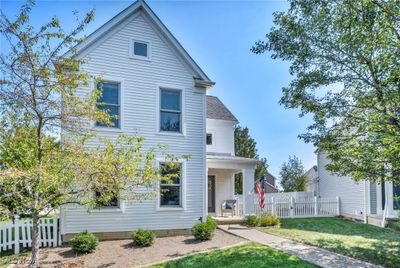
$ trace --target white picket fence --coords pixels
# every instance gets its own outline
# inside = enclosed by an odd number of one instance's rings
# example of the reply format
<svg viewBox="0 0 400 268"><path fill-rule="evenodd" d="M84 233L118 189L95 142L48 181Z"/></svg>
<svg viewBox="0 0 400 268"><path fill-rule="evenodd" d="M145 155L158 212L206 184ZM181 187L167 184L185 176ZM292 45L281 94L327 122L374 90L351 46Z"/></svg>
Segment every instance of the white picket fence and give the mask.
<svg viewBox="0 0 400 268"><path fill-rule="evenodd" d="M13 221L0 222L0 252L14 249L15 254L19 253L21 248L32 247L32 219L26 218L19 218L17 215ZM57 216L52 218L44 218L40 219L40 247L55 247L61 243L61 240L59 236L58 220Z"/></svg>
<svg viewBox="0 0 400 268"><path fill-rule="evenodd" d="M311 198L297 198L297 199L292 196L288 197L280 198L273 197L265 199L263 210L261 209L258 202L258 198L255 199L255 206L257 214L265 213L271 215L275 215L281 218L295 218L318 217L327 217L336 216L340 215L340 201L339 197L333 198L319 198L315 197Z"/></svg>

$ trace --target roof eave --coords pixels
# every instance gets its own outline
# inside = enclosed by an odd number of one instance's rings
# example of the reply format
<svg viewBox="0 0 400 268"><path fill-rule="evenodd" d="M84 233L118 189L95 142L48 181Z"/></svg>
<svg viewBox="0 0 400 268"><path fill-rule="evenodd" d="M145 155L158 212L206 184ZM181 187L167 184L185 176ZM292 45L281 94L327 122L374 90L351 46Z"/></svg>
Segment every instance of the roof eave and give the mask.
<svg viewBox="0 0 400 268"><path fill-rule="evenodd" d="M195 87L198 87L208 89L214 86L215 84L216 83L208 80L205 80L197 78L194 78L195 83Z"/></svg>

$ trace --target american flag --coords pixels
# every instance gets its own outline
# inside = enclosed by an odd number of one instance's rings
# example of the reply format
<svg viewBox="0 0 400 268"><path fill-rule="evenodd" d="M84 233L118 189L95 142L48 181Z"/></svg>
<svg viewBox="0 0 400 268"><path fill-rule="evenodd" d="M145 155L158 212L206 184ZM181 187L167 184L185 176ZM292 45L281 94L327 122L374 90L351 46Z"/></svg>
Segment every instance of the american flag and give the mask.
<svg viewBox="0 0 400 268"><path fill-rule="evenodd" d="M263 178L261 178L256 184L256 188L258 195L259 201L259 205L262 210L264 207L264 200L265 202L264 194L265 196L264 191L264 187Z"/></svg>

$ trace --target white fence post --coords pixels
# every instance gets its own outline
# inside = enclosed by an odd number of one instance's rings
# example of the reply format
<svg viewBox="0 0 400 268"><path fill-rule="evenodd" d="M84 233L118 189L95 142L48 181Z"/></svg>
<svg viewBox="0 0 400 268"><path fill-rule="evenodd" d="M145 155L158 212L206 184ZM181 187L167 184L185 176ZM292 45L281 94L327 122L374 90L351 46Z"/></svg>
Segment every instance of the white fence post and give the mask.
<svg viewBox="0 0 400 268"><path fill-rule="evenodd" d="M2 251L14 250L14 254L19 254L22 248L31 247L32 241L32 223L31 219L25 218L21 219L18 215L14 215L14 220L5 221L0 223L0 256ZM54 216L52 219L53 221L52 223L50 218L40 219L40 236L44 237L40 239L40 247L50 246L55 247L62 241L59 237L58 219Z"/></svg>
<svg viewBox="0 0 400 268"><path fill-rule="evenodd" d="M275 200L273 196L271 199L271 213L274 217L276 215L275 208Z"/></svg>
<svg viewBox="0 0 400 268"><path fill-rule="evenodd" d="M340 197L338 196L336 196L336 201L337 205L336 210L336 215L339 216L340 214Z"/></svg>
<svg viewBox="0 0 400 268"><path fill-rule="evenodd" d="M293 218L294 216L294 201L295 203L294 198L292 195L290 198L290 217Z"/></svg>
<svg viewBox="0 0 400 268"><path fill-rule="evenodd" d="M317 216L318 216L318 203L317 196L315 196L314 199L314 215Z"/></svg>
<svg viewBox="0 0 400 268"><path fill-rule="evenodd" d="M20 235L19 230L20 226L19 217L17 214L14 218L14 254L19 254L20 252Z"/></svg>

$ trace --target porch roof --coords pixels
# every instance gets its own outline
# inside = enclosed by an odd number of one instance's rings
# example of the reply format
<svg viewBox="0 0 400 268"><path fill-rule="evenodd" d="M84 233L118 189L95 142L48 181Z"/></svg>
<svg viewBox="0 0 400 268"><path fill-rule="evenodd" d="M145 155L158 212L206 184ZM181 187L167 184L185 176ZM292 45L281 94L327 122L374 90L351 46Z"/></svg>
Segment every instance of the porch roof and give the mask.
<svg viewBox="0 0 400 268"><path fill-rule="evenodd" d="M214 154L207 153L207 164L208 168L213 168L234 169L255 169L256 164L260 161L256 159L234 156L226 154L218 154L212 153Z"/></svg>

